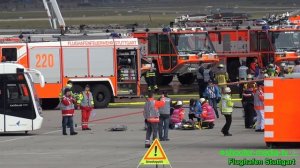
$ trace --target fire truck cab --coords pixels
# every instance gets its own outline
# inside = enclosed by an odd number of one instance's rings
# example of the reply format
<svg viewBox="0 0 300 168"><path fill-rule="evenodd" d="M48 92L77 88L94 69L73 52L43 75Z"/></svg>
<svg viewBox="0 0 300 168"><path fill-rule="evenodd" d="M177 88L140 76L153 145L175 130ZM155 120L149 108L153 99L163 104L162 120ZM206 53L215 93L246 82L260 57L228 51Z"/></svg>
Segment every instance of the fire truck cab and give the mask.
<svg viewBox="0 0 300 168"><path fill-rule="evenodd" d="M35 85L38 95L42 100L42 104L44 108L53 108L57 106L59 95L63 88L69 80L73 82L73 92L78 93L84 90L84 86L89 83L93 94L96 108L100 108L107 107L109 103L113 101L115 97L135 97L140 95L140 59L139 55L138 42L136 38L108 38L103 39L99 38L90 40L85 37L75 39L67 39L67 37L59 37L56 41L46 42L38 42L28 41L17 43L0 44L0 57L6 57L6 61L16 61L26 67L36 69L40 71L44 74L46 83L45 88Z"/></svg>
<svg viewBox="0 0 300 168"><path fill-rule="evenodd" d="M141 56L144 64L150 65L153 63L156 69L157 75L157 83L160 85L168 85L172 80L174 75L177 75L179 81L183 84L190 84L194 82L195 78L195 73L200 63L215 63L219 61L207 32L201 28L185 29L175 29L177 28L169 29L164 28L164 31L158 32L134 32L132 36L138 38L141 49Z"/></svg>

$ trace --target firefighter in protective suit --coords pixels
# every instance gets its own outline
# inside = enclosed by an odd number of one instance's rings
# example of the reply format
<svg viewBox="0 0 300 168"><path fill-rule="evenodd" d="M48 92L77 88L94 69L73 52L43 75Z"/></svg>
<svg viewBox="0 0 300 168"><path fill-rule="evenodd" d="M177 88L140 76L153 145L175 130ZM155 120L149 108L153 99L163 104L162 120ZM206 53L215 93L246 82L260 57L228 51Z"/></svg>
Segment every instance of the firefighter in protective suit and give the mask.
<svg viewBox="0 0 300 168"><path fill-rule="evenodd" d="M85 86L85 90L79 94L77 102L78 106L79 104L81 109L82 115L82 130L90 130L92 129L88 127L89 118L92 111L94 107L93 95L92 94L90 91L90 87L91 86L87 85Z"/></svg>
<svg viewBox="0 0 300 168"><path fill-rule="evenodd" d="M158 91L158 87L156 83L156 73L153 67L151 67L149 71L146 72L145 79L148 86L148 90L149 92L154 91Z"/></svg>

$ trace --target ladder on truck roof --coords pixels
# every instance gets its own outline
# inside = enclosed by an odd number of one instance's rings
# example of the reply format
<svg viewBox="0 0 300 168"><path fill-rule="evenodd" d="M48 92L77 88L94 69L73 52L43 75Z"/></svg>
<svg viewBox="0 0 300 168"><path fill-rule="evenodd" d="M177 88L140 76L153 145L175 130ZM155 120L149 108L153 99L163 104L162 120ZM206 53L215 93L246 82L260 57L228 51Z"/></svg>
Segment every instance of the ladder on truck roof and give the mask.
<svg viewBox="0 0 300 168"><path fill-rule="evenodd" d="M65 30L65 28L66 26L63 18L58 5L56 0L43 0L43 3L46 11L49 18L50 25L52 29L57 29L57 21L60 29Z"/></svg>

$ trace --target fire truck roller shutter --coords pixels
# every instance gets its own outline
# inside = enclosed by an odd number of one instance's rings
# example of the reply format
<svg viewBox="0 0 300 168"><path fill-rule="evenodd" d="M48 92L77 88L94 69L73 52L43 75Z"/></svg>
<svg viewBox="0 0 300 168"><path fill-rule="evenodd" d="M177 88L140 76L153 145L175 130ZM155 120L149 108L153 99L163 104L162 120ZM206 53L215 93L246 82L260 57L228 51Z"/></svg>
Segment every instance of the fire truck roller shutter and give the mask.
<svg viewBox="0 0 300 168"><path fill-rule="evenodd" d="M71 77L85 77L88 75L88 71L87 52L88 54L87 48L63 48L63 52L64 54L63 58L64 68L64 76Z"/></svg>
<svg viewBox="0 0 300 168"><path fill-rule="evenodd" d="M47 48L40 47L36 48L31 48L30 51L30 68L36 69L40 71L45 77L45 82L50 83L60 83L60 73L60 53L59 48ZM33 77L33 81L38 81L34 75Z"/></svg>
<svg viewBox="0 0 300 168"><path fill-rule="evenodd" d="M94 77L103 75L104 76L109 76L114 75L114 55L113 48L90 48L90 57L89 61L90 67L90 75Z"/></svg>

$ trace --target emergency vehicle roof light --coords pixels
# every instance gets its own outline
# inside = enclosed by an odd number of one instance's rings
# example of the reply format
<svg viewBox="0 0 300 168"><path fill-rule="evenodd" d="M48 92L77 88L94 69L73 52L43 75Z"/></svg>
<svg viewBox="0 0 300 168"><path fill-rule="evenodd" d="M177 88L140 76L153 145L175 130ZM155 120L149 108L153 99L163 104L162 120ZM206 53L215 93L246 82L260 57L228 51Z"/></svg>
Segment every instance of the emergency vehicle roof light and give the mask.
<svg viewBox="0 0 300 168"><path fill-rule="evenodd" d="M164 32L171 32L171 29L169 27L165 27L161 30Z"/></svg>
<svg viewBox="0 0 300 168"><path fill-rule="evenodd" d="M268 25L263 25L262 28L262 30L266 30L270 29L270 26Z"/></svg>

